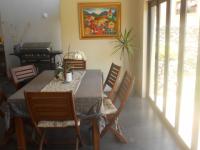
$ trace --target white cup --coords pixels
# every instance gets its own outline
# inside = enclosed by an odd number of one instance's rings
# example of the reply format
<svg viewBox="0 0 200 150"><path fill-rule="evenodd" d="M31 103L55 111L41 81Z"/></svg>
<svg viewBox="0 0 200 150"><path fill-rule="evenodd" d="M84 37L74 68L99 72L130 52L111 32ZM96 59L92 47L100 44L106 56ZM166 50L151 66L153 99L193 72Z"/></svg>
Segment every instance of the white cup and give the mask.
<svg viewBox="0 0 200 150"><path fill-rule="evenodd" d="M72 72L68 72L70 73L66 73L66 80L67 82L71 82L73 77L72 76Z"/></svg>

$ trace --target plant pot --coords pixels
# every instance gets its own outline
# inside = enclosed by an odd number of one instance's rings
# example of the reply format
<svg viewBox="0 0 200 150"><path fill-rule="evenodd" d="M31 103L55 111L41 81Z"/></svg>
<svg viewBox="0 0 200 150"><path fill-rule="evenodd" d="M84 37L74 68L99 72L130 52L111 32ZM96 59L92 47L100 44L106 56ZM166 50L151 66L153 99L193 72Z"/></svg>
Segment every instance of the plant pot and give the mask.
<svg viewBox="0 0 200 150"><path fill-rule="evenodd" d="M71 82L73 79L72 72L67 72L66 75L66 82Z"/></svg>

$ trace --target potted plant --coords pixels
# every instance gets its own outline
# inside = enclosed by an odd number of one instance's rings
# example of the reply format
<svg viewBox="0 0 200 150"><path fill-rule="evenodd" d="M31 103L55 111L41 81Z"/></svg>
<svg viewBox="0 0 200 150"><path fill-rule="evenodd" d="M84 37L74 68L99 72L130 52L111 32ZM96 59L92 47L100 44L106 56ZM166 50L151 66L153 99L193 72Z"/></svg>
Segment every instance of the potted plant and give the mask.
<svg viewBox="0 0 200 150"><path fill-rule="evenodd" d="M71 82L73 79L72 69L71 65L67 64L65 65L64 66L64 78L66 82Z"/></svg>
<svg viewBox="0 0 200 150"><path fill-rule="evenodd" d="M130 58L133 54L134 49L133 42L132 34L130 33L132 33L132 29L128 30L128 31L125 29L124 33L121 33L119 38L117 38L114 42L114 50L112 54L116 54L116 53L120 52L120 59L126 55L124 54L127 54L129 59L130 59Z"/></svg>
<svg viewBox="0 0 200 150"><path fill-rule="evenodd" d="M64 75L64 69L62 64L58 62L56 65L55 73L55 77L58 79L63 79Z"/></svg>

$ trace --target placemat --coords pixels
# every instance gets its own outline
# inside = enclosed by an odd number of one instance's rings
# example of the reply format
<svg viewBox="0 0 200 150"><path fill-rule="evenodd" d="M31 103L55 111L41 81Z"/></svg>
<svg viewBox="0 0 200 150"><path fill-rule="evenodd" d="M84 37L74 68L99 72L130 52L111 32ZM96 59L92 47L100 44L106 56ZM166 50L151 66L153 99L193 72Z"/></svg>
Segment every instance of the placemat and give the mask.
<svg viewBox="0 0 200 150"><path fill-rule="evenodd" d="M86 71L81 70L77 70L73 72L73 80L70 82L65 82L62 80L54 78L40 91L43 92L60 92L69 91L73 91L73 93L76 93L77 90L83 77L84 76Z"/></svg>

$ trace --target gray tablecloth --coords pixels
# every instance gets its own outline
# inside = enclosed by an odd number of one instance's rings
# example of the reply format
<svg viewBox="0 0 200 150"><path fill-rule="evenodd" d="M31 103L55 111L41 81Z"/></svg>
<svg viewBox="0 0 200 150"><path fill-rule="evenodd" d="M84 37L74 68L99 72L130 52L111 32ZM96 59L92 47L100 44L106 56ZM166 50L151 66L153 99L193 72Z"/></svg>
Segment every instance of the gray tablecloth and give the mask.
<svg viewBox="0 0 200 150"><path fill-rule="evenodd" d="M75 104L77 115L78 115L83 118L93 117L97 117L101 115L100 108L102 104L102 92L103 94L102 87L102 72L99 70L86 70L85 74L80 82L78 89L75 94ZM54 75L54 71L45 71L43 72L30 82L22 88L8 98L8 105L9 109L6 113L6 123L8 127L9 125L9 121L11 117L16 116L25 117L29 117L26 107L24 95L24 91L39 91L43 88L53 79Z"/></svg>

